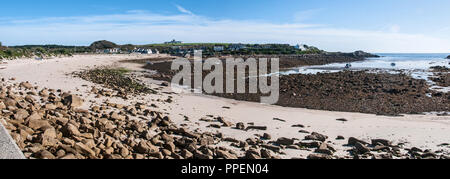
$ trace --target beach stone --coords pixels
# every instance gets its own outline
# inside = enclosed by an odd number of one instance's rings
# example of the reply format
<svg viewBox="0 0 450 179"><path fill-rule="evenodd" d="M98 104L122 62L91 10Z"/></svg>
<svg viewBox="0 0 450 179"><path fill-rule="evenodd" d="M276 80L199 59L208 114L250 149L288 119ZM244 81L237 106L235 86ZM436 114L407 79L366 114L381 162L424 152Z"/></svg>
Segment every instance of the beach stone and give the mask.
<svg viewBox="0 0 450 179"><path fill-rule="evenodd" d="M273 158L272 157L272 153L269 151L271 150L261 149L260 154L261 152L261 157L267 159Z"/></svg>
<svg viewBox="0 0 450 179"><path fill-rule="evenodd" d="M95 157L95 152L90 148L84 144L80 142L79 142L74 145L76 146L74 146L77 151L77 152L85 154L91 157Z"/></svg>
<svg viewBox="0 0 450 179"><path fill-rule="evenodd" d="M347 122L348 120L344 118L340 118L335 120L342 122Z"/></svg>
<svg viewBox="0 0 450 179"><path fill-rule="evenodd" d="M294 139L291 139L283 137L281 138L280 138L275 142L281 145L293 145L295 141Z"/></svg>
<svg viewBox="0 0 450 179"><path fill-rule="evenodd" d="M297 145L301 146L299 147L312 148L317 148L321 146L322 144L322 142L318 141L312 141L306 142L308 141L303 141L297 144Z"/></svg>
<svg viewBox="0 0 450 179"><path fill-rule="evenodd" d="M47 89L44 89L39 92L39 96L44 97L48 97L49 95L49 93Z"/></svg>
<svg viewBox="0 0 450 179"><path fill-rule="evenodd" d="M56 156L57 158L61 158L65 156L66 154L66 152L62 149L61 149L56 152Z"/></svg>
<svg viewBox="0 0 450 179"><path fill-rule="evenodd" d="M242 141L236 140L238 139L228 137L228 138L223 139L223 141L235 143L239 143Z"/></svg>
<svg viewBox="0 0 450 179"><path fill-rule="evenodd" d="M310 132L305 130L300 130L299 133L308 134L310 134Z"/></svg>
<svg viewBox="0 0 450 179"><path fill-rule="evenodd" d="M234 124L230 122L225 120L223 117L218 117L217 120L222 123L224 127L230 127Z"/></svg>
<svg viewBox="0 0 450 179"><path fill-rule="evenodd" d="M175 152L176 148L175 144L172 142L167 142L164 146L164 148L168 150L173 153Z"/></svg>
<svg viewBox="0 0 450 179"><path fill-rule="evenodd" d="M293 125L290 127L297 128L305 128L305 126L301 124L295 124L297 125Z"/></svg>
<svg viewBox="0 0 450 179"><path fill-rule="evenodd" d="M371 150L374 151L379 151L388 150L389 148L389 147L382 145L378 145L376 146Z"/></svg>
<svg viewBox="0 0 450 179"><path fill-rule="evenodd" d="M372 141L371 141L373 146L376 146L377 144L381 144L385 146L391 146L392 144L392 142L388 140L384 139L372 139Z"/></svg>
<svg viewBox="0 0 450 179"><path fill-rule="evenodd" d="M324 135L314 132L312 134L305 137L305 140L311 140L324 142L324 140L325 142L328 138L329 137Z"/></svg>
<svg viewBox="0 0 450 179"><path fill-rule="evenodd" d="M326 160L333 159L332 156L325 154L310 154L307 158L307 159L314 160Z"/></svg>
<svg viewBox="0 0 450 179"><path fill-rule="evenodd" d="M267 140L271 140L272 138L272 136L270 134L266 133L264 133L262 137L263 139Z"/></svg>
<svg viewBox="0 0 450 179"><path fill-rule="evenodd" d="M355 143L368 144L367 142L366 142L353 137L350 137L348 140L348 145L353 146L357 144Z"/></svg>
<svg viewBox="0 0 450 179"><path fill-rule="evenodd" d="M357 142L354 146L355 152L358 154L362 154L369 153L371 151L370 148L369 148L363 144L362 144L359 142Z"/></svg>
<svg viewBox="0 0 450 179"><path fill-rule="evenodd" d="M170 86L169 85L169 83L167 82L163 82L162 81L161 86L166 87Z"/></svg>
<svg viewBox="0 0 450 179"><path fill-rule="evenodd" d="M64 105L70 106L70 107L74 108L81 107L83 104L83 100L79 97L75 95L67 95L67 96L63 98L65 99L63 101Z"/></svg>
<svg viewBox="0 0 450 179"><path fill-rule="evenodd" d="M137 147L137 151L143 154L154 153L159 151L159 149L155 146L149 142L144 140L142 141L141 141Z"/></svg>
<svg viewBox="0 0 450 179"><path fill-rule="evenodd" d="M185 159L191 159L194 155L189 151L185 149L183 149L181 153L181 156Z"/></svg>
<svg viewBox="0 0 450 179"><path fill-rule="evenodd" d="M221 126L217 124L211 124L207 127L212 128L220 129L221 127Z"/></svg>
<svg viewBox="0 0 450 179"><path fill-rule="evenodd" d="M431 152L427 152L423 154L420 156L424 159L436 159L437 157L437 155L435 153Z"/></svg>
<svg viewBox="0 0 450 179"><path fill-rule="evenodd" d="M325 154L329 155L333 155L334 152L332 151L326 143L322 143L319 147L319 148L314 151L317 153Z"/></svg>
<svg viewBox="0 0 450 179"><path fill-rule="evenodd" d="M0 110L2 110L6 108L5 102L4 104L3 101L0 101Z"/></svg>
<svg viewBox="0 0 450 179"><path fill-rule="evenodd" d="M56 105L49 103L47 104L46 105L45 103L44 108L48 110L53 110L57 109Z"/></svg>
<svg viewBox="0 0 450 179"><path fill-rule="evenodd" d="M23 109L19 109L15 112L14 117L16 120L22 120L28 117L29 115L28 111Z"/></svg>
<svg viewBox="0 0 450 179"><path fill-rule="evenodd" d="M20 82L20 87L22 87L26 89L33 89L33 85L27 82L22 82L21 84Z"/></svg>
<svg viewBox="0 0 450 179"><path fill-rule="evenodd" d="M117 121L122 121L126 120L126 116L120 115L118 113L114 112L111 114L111 119Z"/></svg>
<svg viewBox="0 0 450 179"><path fill-rule="evenodd" d="M261 159L261 157L258 153L251 150L248 150L245 155L245 158L248 159L253 160L257 159Z"/></svg>
<svg viewBox="0 0 450 179"><path fill-rule="evenodd" d="M75 155L70 153L71 154L68 154L63 157L61 157L61 159L70 160L77 159Z"/></svg>
<svg viewBox="0 0 450 179"><path fill-rule="evenodd" d="M249 126L245 129L248 130L267 130L267 126Z"/></svg>
<svg viewBox="0 0 450 179"><path fill-rule="evenodd" d="M123 147L124 148L121 148L120 152L121 156L125 158L126 157L130 154L130 152L127 148Z"/></svg>
<svg viewBox="0 0 450 179"><path fill-rule="evenodd" d="M229 152L222 150L217 150L217 152L216 152L218 157L221 157L225 159L238 159L238 157L234 155L229 153Z"/></svg>
<svg viewBox="0 0 450 179"><path fill-rule="evenodd" d="M46 129L42 135L41 137L42 139L42 146L57 146L58 140L56 139L57 137L56 131L53 127L49 127L51 128Z"/></svg>
<svg viewBox="0 0 450 179"><path fill-rule="evenodd" d="M28 122L27 126L31 128L32 129L37 130L43 128L49 127L51 126L48 121L44 120L43 120L32 118L33 119L29 119Z"/></svg>
<svg viewBox="0 0 450 179"><path fill-rule="evenodd" d="M275 152L280 152L281 150L282 149L278 146L273 145L269 144L262 144L261 147Z"/></svg>
<svg viewBox="0 0 450 179"><path fill-rule="evenodd" d="M245 124L241 122L240 122L236 124L236 129L243 130L245 130Z"/></svg>
<svg viewBox="0 0 450 179"><path fill-rule="evenodd" d="M46 150L44 150L40 152L40 158L43 159L56 159L56 158L53 154Z"/></svg>
<svg viewBox="0 0 450 179"><path fill-rule="evenodd" d="M78 129L75 125L69 123L69 124L66 125L63 130L65 134L65 136L69 137L74 136L80 136L81 134Z"/></svg>
<svg viewBox="0 0 450 179"><path fill-rule="evenodd" d="M7 108L8 107L16 107L17 103L17 101L13 99L9 98L7 98L7 99L3 101Z"/></svg>
<svg viewBox="0 0 450 179"><path fill-rule="evenodd" d="M30 95L28 95L25 97L25 101L26 101L33 104L35 103L35 99Z"/></svg>

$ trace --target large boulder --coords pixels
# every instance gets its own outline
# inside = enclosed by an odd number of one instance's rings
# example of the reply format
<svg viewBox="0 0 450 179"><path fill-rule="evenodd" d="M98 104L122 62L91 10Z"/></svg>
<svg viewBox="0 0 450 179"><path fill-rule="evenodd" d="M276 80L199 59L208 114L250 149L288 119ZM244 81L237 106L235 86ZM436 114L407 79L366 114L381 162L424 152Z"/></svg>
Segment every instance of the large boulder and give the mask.
<svg viewBox="0 0 450 179"><path fill-rule="evenodd" d="M314 132L312 134L305 137L305 140L319 141L324 142L328 139L328 136Z"/></svg>
<svg viewBox="0 0 450 179"><path fill-rule="evenodd" d="M353 54L353 56L358 58L359 56L359 58L363 57L364 58L368 58L372 57L373 59L373 57L377 58L380 57L380 56L373 54L362 51L355 51Z"/></svg>
<svg viewBox="0 0 450 179"><path fill-rule="evenodd" d="M277 144L284 145L293 145L295 141L293 140L295 139L291 139L283 137L281 138L279 138L276 142Z"/></svg>
<svg viewBox="0 0 450 179"><path fill-rule="evenodd" d="M67 94L63 96L64 98L63 97L63 102L64 104L73 108L81 107L83 104L83 100L79 97L75 95L71 95Z"/></svg>
<svg viewBox="0 0 450 179"><path fill-rule="evenodd" d="M450 55L446 57L448 58L446 59L450 59Z"/></svg>
<svg viewBox="0 0 450 179"><path fill-rule="evenodd" d="M370 148L369 148L363 144L362 144L359 142L357 142L354 147L354 151L358 154L365 154L370 152Z"/></svg>

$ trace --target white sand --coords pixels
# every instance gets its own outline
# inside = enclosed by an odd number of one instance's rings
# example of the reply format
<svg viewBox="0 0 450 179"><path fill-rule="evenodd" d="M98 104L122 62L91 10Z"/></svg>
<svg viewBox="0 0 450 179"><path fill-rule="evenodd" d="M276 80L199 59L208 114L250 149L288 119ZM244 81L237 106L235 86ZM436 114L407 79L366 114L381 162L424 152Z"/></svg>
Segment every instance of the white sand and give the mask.
<svg viewBox="0 0 450 179"><path fill-rule="evenodd" d="M187 124L192 130L199 129L203 131L218 131L229 137L244 140L257 134L270 133L275 140L279 137L288 137L303 139L306 134L297 133L301 129L290 127L296 124L301 124L307 126L304 130L321 133L330 137L336 148L345 149L342 145L347 142L333 140L339 135L346 137L355 137L366 140L378 138L389 139L396 143L407 142L406 147L416 147L435 150L442 149L448 152L449 148L436 146L443 143L450 143L450 117L446 116L442 117L431 115L407 115L403 117L390 117L365 114L322 111L274 106L270 106L256 103L238 101L194 94L186 94L172 95L175 101L169 104L153 101L157 99L167 99L168 94L146 96L142 99L135 99L150 101L160 107L158 110L169 113L176 124ZM0 65L7 68L0 69L0 76L7 78L15 77L17 82L28 81L39 86L75 92L79 89L77 93L81 94L91 89L92 83L66 75L84 69L107 65L123 66L132 69L137 69L138 65L134 64L121 64L115 63L121 60L155 57L154 55L78 55L74 57L58 58L44 61L28 60L22 60L8 61L7 64ZM215 129L207 128L208 123L199 121L199 119L208 115L220 116L234 123L240 122L247 123L253 122L259 126L268 126L268 131L241 131L229 128ZM309 152L289 150L284 158L299 157L305 157ZM131 102L118 99L111 99L111 101L125 103ZM151 80L146 80L153 87L157 87L156 82ZM340 122L335 120L339 118L346 118L348 122ZM276 121L272 118L280 118L288 122ZM190 122L184 121L184 116L189 116ZM231 109L223 109L224 106L231 107ZM345 153L342 149L337 155ZM89 100L94 99L90 95ZM83 88L82 85L89 85Z"/></svg>

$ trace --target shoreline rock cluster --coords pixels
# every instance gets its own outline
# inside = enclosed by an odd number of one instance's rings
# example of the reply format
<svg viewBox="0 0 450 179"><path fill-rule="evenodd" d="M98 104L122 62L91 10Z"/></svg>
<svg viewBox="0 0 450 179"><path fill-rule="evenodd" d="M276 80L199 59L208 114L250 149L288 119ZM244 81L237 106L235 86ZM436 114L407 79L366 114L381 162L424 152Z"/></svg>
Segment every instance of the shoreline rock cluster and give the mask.
<svg viewBox="0 0 450 179"><path fill-rule="evenodd" d="M124 105L106 102L100 104L92 103L87 110L81 107L90 104L80 96L54 89L40 88L27 82L19 83L9 82L3 78L0 90L0 115L3 123L27 158L50 159L280 159L285 150L304 150L312 154L305 158L316 159L387 158L448 158L448 154L438 151L434 152L417 149L403 149L401 145L393 146L386 140L376 140L372 145L350 137L349 144L353 149L344 156L335 156L337 150L328 136L314 132L298 131L300 135L307 134L303 140L281 137L274 140L268 132L260 136L251 137L243 141L227 137L219 132L213 133L209 132L191 131L185 128L176 126L165 113L157 112L153 105L135 102L129 105ZM267 127L241 123L233 124L220 117L211 116L198 121L210 123L212 128L233 128L233 130L266 132ZM97 96L103 94L90 91ZM295 128L306 126L296 124ZM112 98L115 96L103 96L102 97ZM341 140L345 138L341 136L337 136ZM283 121L281 118L273 120Z"/></svg>
<svg viewBox="0 0 450 179"><path fill-rule="evenodd" d="M444 66L437 66L431 68L433 73L434 73L434 77L430 77L430 79L438 85L442 87L450 87L450 69Z"/></svg>
<svg viewBox="0 0 450 179"><path fill-rule="evenodd" d="M277 105L288 107L295 107L312 109L333 111L354 112L368 113L381 115L396 116L402 114L418 114L426 112L444 112L448 113L450 110L450 94L431 90L430 87L425 80L415 79L405 74L371 73L368 71L344 71L336 73L322 73L311 75L299 74L284 76L280 77L280 99ZM157 71L157 74L149 75L148 78L170 82L172 77L177 73L170 71L170 62L157 63L147 64L144 68ZM259 102L263 94L228 94L208 94L211 95L245 101ZM448 72L433 80L444 86L448 85ZM207 76L208 72L204 72L203 76ZM245 86L248 90L248 81ZM280 63L286 63L282 59Z"/></svg>
<svg viewBox="0 0 450 179"><path fill-rule="evenodd" d="M245 158L249 156L256 159L261 158L261 150L250 149L246 143L240 142L239 146L246 146L248 151L246 155L241 156L233 150L223 147L218 147L214 145L226 139L220 134L192 132L184 128L179 128L173 124L168 116L150 109L149 105L138 103L128 106L111 103L105 103L98 105L93 104L88 110L80 108L84 102L80 97L58 90L44 88L40 90L28 82L18 84L16 83L9 85L2 84L0 92L0 110L4 125L10 131L11 135L27 158L52 159L210 159L219 158L232 159ZM270 152L262 150L266 158L272 158Z"/></svg>
<svg viewBox="0 0 450 179"><path fill-rule="evenodd" d="M116 96L122 97L123 98L127 98L128 95L145 94L151 94L149 93L155 94L156 92L154 90L147 87L143 84L138 82L134 79L125 75L129 70L119 68L115 69L109 68L100 68L96 69L87 70L80 72L76 72L72 75L94 83L100 84L117 92ZM96 92L98 90L93 88L92 92Z"/></svg>
<svg viewBox="0 0 450 179"><path fill-rule="evenodd" d="M365 52L356 52L354 53L337 53L315 54L289 55L245 55L234 57L237 58L244 58L242 59L255 58L257 59L262 58L280 58L280 68L284 69L301 66L322 65L333 63L338 63L355 62L364 60L370 57L379 57L379 56L363 53ZM145 68L154 70L171 70L171 61L175 58L158 58L156 59L130 60L125 60L121 62L128 63L134 63L145 64L148 62L152 63ZM226 60L226 57L217 57L222 60ZM163 72L169 72L165 71Z"/></svg>

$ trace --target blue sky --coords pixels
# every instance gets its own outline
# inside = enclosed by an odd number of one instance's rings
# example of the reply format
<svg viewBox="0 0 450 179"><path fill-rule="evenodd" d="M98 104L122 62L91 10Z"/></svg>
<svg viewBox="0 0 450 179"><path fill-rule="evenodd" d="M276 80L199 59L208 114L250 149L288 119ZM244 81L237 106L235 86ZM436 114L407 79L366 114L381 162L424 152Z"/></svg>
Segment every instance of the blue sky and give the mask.
<svg viewBox="0 0 450 179"><path fill-rule="evenodd" d="M4 1L0 7L0 40L6 45L40 44L88 45L91 41L106 39L122 44L127 43L141 44L158 43L174 39L190 42L288 43L292 44L303 43L316 46L329 51L348 51L363 50L371 52L450 52L450 10L450 1L446 0L289 0L138 0L131 1L119 0L67 0L63 1L49 0L18 0L14 1Z"/></svg>

